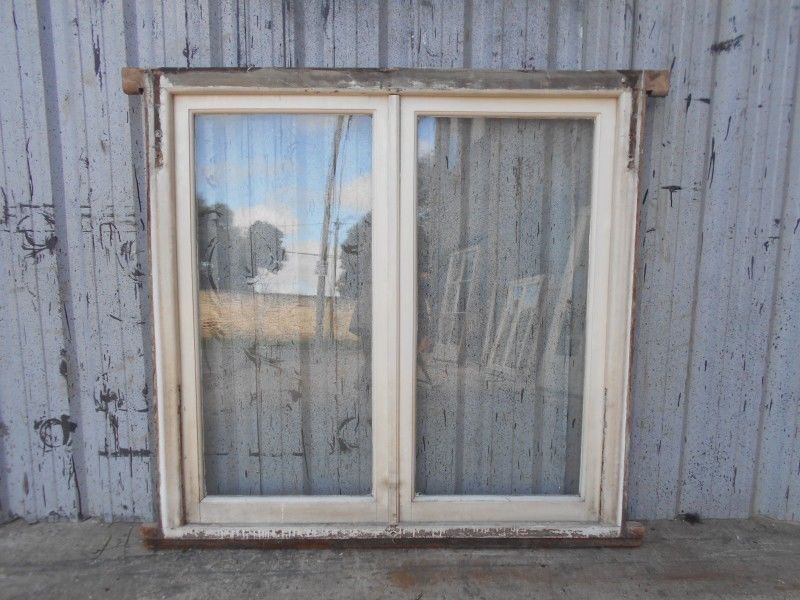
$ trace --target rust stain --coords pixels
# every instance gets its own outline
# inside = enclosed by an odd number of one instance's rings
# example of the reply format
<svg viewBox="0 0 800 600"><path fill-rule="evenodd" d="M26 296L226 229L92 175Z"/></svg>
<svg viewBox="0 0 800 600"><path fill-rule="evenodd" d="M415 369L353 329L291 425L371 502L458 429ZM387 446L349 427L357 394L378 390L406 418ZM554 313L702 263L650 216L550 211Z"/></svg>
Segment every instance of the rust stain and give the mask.
<svg viewBox="0 0 800 600"><path fill-rule="evenodd" d="M390 571L388 574L388 578L393 586L406 590L410 589L419 584L419 580L416 574L411 569L406 568Z"/></svg>

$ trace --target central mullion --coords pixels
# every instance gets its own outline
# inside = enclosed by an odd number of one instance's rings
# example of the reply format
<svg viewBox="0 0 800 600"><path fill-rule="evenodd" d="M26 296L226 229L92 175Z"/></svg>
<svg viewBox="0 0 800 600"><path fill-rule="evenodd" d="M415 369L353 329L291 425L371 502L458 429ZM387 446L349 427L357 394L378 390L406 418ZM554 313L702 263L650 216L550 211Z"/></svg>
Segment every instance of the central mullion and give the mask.
<svg viewBox="0 0 800 600"><path fill-rule="evenodd" d="M384 234L386 259L384 295L373 300L385 303L387 314L385 335L386 340L385 396L386 439L382 442L387 454L387 484L385 489L389 526L396 526L400 519L400 470L399 459L401 448L399 403L403 392L401 388L401 313L406 297L402 292L401 282L402 246L401 177L403 172L401 160L401 100L399 95L390 95L388 99L386 127L386 209ZM379 254L381 249L375 249Z"/></svg>

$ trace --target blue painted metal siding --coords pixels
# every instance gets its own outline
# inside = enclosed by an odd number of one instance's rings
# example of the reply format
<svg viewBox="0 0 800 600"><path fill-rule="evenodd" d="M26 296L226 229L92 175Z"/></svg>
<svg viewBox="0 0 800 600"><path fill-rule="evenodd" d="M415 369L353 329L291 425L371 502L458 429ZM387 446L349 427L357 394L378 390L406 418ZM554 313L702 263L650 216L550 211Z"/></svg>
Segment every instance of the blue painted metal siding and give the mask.
<svg viewBox="0 0 800 600"><path fill-rule="evenodd" d="M322 2L186 0L159 2L9 0L0 6L0 29L6 33L0 52L0 497L0 517L40 518L94 516L109 519L151 519L153 511L151 414L152 410L146 192L139 99L122 95L118 71L124 66L204 66L447 67L543 69L668 68L673 72L670 96L649 101L642 180L640 253L633 375L633 424L628 505L632 517L655 519L690 510L711 517L740 517L758 513L797 521L800 516L800 141L797 116L800 4L795 0L688 1L630 0L497 1L326 1Z"/></svg>

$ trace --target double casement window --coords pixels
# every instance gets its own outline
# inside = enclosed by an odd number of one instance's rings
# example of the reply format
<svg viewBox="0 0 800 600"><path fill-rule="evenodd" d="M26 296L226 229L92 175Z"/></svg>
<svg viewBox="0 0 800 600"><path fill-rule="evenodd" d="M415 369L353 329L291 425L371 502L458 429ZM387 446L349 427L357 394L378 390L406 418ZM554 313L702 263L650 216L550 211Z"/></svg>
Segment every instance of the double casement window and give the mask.
<svg viewBox="0 0 800 600"><path fill-rule="evenodd" d="M662 80L653 73L495 73L268 70L242 71L164 71L127 73L145 93L150 171L150 215L159 455L160 527L165 538L252 537L271 539L592 536L620 539L626 535L623 513L638 157L646 94Z"/></svg>

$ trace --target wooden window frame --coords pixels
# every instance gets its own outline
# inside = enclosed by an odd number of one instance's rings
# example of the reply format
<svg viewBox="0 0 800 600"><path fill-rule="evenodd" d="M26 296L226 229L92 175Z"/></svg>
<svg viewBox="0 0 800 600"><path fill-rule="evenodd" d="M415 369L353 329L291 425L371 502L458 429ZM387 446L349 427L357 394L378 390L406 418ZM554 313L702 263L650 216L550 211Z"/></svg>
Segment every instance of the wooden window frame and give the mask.
<svg viewBox="0 0 800 600"><path fill-rule="evenodd" d="M158 520L153 539L198 543L205 539L252 539L278 543L308 540L394 541L503 539L507 540L576 539L618 544L639 543L642 531L627 526L624 518L632 317L633 312L639 157L647 95L667 94L668 73L649 71L555 72L288 69L152 70L124 69L123 88L130 94L144 93L148 165L156 404ZM386 180L387 186L376 185L373 207L386 241L373 247L373 276L373 308L384 306L387 314L373 343L374 423L385 420L373 433L373 494L369 497L202 497L201 432L197 415L197 314L193 240L193 202L181 202L191 188L190 129L187 114L221 110L239 112L367 112L373 115L373 178ZM415 139L417 114L457 116L581 117L595 119L589 253L586 359L580 488L579 496L417 496L413 490L416 295L415 250Z"/></svg>
<svg viewBox="0 0 800 600"><path fill-rule="evenodd" d="M626 353L614 354L615 349L627 348L629 331L628 286L612 289L609 282L622 276L617 270L628 269L632 276L634 263L626 261L611 263L611 256L632 256L635 233L635 210L625 210L629 201L614 192L620 155L627 156L627 137L616 121L629 122L630 115L623 112L626 103L623 97L553 97L508 98L407 96L401 104L401 168L406 171L400 182L400 289L410 291L401 297L400 332L399 446L400 450L400 515L411 523L511 523L535 526L537 522L621 523L624 445L619 443L626 434L627 372L616 374L607 372L606 356L628 357ZM586 119L594 122L592 158L591 215L589 222L589 257L579 493L575 495L419 495L414 490L416 437L415 433L416 303L416 183L416 147L417 119L422 116L497 118ZM601 506L601 492L609 492L612 502ZM606 422L605 429L596 425Z"/></svg>
<svg viewBox="0 0 800 600"><path fill-rule="evenodd" d="M392 334L398 329L393 323L397 313L396 297L386 293L392 278L387 244L378 241L388 239L392 211L397 200L383 186L373 185L372 212L372 340L371 344L372 436L372 490L368 496L319 495L299 496L242 496L206 494L203 462L202 390L201 386L196 225L196 207L194 188L194 138L192 124L195 115L222 114L351 114L370 115L372 123L372 173L375 182L397 177L389 173L388 148L389 110L385 100L376 96L292 95L203 95L179 94L174 97L173 106L175 241L169 260L177 260L178 305L184 308L178 311L182 392L181 417L183 500L186 522L193 523L259 524L360 523L375 524L389 522L389 430L394 398L386 376L392 371L390 349L397 345Z"/></svg>

